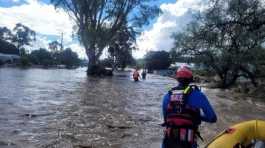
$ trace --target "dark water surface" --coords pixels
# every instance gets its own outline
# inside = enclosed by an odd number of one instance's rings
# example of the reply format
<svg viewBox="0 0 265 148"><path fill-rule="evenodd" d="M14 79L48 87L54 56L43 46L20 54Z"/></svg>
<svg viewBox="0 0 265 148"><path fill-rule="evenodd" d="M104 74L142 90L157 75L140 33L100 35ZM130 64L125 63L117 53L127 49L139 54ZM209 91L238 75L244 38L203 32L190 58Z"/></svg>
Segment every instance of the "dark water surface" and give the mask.
<svg viewBox="0 0 265 148"><path fill-rule="evenodd" d="M162 129L158 124L162 123L161 116L161 102L162 97L168 89L176 84L175 80L168 78L155 75L148 75L147 80L135 83L131 80L129 72L117 73L114 77L100 78L87 77L85 74L85 69L70 70L58 69L25 69L1 68L0 74L0 148L107 148L159 148L163 133ZM203 89L216 109L219 119L217 124L203 124L201 129L206 141L228 126L237 122L256 118L265 119L264 114L265 111L264 104L250 101L236 100L229 98L229 94L224 91L208 89Z"/></svg>

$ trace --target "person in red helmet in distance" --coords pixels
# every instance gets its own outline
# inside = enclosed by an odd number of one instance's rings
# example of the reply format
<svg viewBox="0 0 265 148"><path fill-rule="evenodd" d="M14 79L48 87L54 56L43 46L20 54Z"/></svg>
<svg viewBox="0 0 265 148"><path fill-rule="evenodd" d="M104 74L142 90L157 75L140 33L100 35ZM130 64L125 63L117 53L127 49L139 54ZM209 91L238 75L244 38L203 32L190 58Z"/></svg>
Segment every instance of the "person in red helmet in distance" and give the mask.
<svg viewBox="0 0 265 148"><path fill-rule="evenodd" d="M179 83L176 87L172 88L164 97L162 107L164 121L165 122L161 125L165 127L163 143L162 144L162 148L197 148L197 139L201 137L198 128L202 121L207 122L213 123L217 121L217 118L215 113L207 98L200 90L196 85L189 85L193 80L193 76L192 72L188 67L182 66L177 70L176 74L176 78Z"/></svg>
<svg viewBox="0 0 265 148"><path fill-rule="evenodd" d="M136 68L134 72L133 73L133 78L135 82L139 81L140 75L137 68Z"/></svg>

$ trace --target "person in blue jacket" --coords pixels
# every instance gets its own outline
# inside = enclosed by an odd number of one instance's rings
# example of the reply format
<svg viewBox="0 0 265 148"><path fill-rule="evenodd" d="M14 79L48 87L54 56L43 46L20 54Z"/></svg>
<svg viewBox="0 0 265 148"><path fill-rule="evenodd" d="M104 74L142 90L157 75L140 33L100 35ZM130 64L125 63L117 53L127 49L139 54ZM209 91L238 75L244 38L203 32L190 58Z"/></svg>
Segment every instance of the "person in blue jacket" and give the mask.
<svg viewBox="0 0 265 148"><path fill-rule="evenodd" d="M177 70L176 75L177 81L179 82L178 86L173 88L164 96L162 108L163 112L164 123L161 125L165 127L165 133L162 145L162 148L197 148L197 139L201 137L198 128L202 121L212 123L216 122L217 118L215 113L206 96L199 90L197 86L189 84L193 81L192 71L186 67L181 67Z"/></svg>

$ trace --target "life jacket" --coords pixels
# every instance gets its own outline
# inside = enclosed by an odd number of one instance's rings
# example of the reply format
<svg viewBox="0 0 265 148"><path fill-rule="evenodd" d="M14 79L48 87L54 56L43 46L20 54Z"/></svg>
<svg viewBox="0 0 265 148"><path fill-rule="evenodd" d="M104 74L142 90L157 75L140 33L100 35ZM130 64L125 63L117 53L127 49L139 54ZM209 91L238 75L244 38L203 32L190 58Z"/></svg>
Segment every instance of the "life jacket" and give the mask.
<svg viewBox="0 0 265 148"><path fill-rule="evenodd" d="M133 78L136 82L138 80L139 74L137 71L134 71L133 76Z"/></svg>
<svg viewBox="0 0 265 148"><path fill-rule="evenodd" d="M199 90L200 89L196 86L189 86L184 89L178 88L179 87L174 88L169 91L170 100L166 110L165 123L166 128L165 131L165 137L174 141L177 143L181 143L185 145L191 145L197 142L196 141L196 140L198 132L198 127L201 121L200 118L200 111L198 108L194 108L191 106L187 104L189 95L191 94L193 90L197 89Z"/></svg>

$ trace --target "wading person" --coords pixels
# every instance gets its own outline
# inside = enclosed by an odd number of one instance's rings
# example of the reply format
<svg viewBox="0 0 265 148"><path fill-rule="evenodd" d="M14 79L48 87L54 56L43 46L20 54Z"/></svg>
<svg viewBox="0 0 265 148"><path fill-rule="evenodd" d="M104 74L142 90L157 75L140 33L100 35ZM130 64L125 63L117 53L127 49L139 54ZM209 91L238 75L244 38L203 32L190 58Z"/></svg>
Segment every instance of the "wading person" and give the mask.
<svg viewBox="0 0 265 148"><path fill-rule="evenodd" d="M144 69L141 74L142 75L142 79L144 79L145 81L147 73L145 69Z"/></svg>
<svg viewBox="0 0 265 148"><path fill-rule="evenodd" d="M137 68L136 68L134 72L133 73L133 78L135 82L138 81L139 81L140 75Z"/></svg>
<svg viewBox="0 0 265 148"><path fill-rule="evenodd" d="M192 72L189 68L185 67L180 67L176 73L176 78L179 83L176 87L172 88L163 98L163 105L162 105L164 121L163 126L165 127L163 143L162 144L162 148L197 148L197 139L200 138L202 139L199 133L198 128L201 123L201 121L213 123L217 121L217 118L215 113L206 96L200 91L198 87L194 85L189 85L193 80Z"/></svg>

